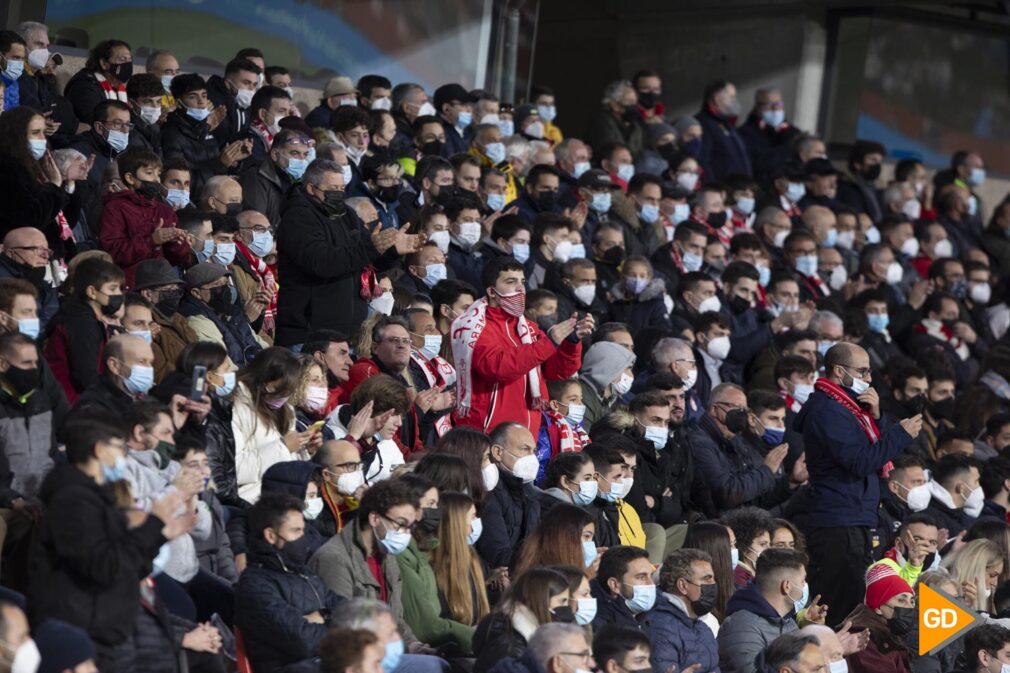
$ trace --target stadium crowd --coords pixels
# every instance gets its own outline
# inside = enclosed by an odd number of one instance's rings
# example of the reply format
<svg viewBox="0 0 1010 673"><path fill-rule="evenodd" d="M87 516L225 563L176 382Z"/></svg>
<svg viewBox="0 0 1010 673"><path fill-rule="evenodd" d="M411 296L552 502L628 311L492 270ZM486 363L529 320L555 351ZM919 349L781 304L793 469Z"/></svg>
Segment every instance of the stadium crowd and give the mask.
<svg viewBox="0 0 1010 673"><path fill-rule="evenodd" d="M183 71L172 52L153 51L140 71L125 40L101 41L77 73L64 73L42 23L0 31L0 173L7 205L0 209L0 672L464 673L1007 673L1010 659L1010 202L996 203L986 224L977 190L986 180L984 157L967 148L933 176L919 160L904 159L882 180L885 146L858 139L839 170L818 134L792 126L780 92L764 88L745 104L730 81L710 84L694 117L667 117L660 76L648 70L606 85L587 130L565 126L566 102L537 85L522 105L450 82L433 90L375 75L330 79L313 110L294 104L290 73L250 47L209 78ZM915 588L924 583L982 612L985 624L931 655L919 656Z"/></svg>

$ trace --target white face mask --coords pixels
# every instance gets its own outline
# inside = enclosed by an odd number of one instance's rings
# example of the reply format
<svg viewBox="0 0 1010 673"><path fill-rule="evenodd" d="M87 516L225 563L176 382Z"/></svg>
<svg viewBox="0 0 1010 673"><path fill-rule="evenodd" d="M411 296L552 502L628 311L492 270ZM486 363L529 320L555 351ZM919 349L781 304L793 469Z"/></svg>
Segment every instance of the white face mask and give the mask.
<svg viewBox="0 0 1010 673"><path fill-rule="evenodd" d="M978 517L982 510L984 498L984 493L982 488L978 485L969 495L964 506L965 513L973 517Z"/></svg>
<svg viewBox="0 0 1010 673"><path fill-rule="evenodd" d="M594 283L593 285L584 285L573 289L573 294L578 301L585 306L589 306L594 302L596 291L596 287Z"/></svg>
<svg viewBox="0 0 1010 673"><path fill-rule="evenodd" d="M432 232L428 236L428 240L435 243L439 249L444 254L448 254L450 239L450 233L445 230Z"/></svg>
<svg viewBox="0 0 1010 673"><path fill-rule="evenodd" d="M906 497L906 503L912 512L920 512L925 510L928 506L931 499L931 493L929 484L928 482L907 490ZM899 484L899 489L904 487Z"/></svg>
<svg viewBox="0 0 1010 673"><path fill-rule="evenodd" d="M488 465L482 468L482 473L485 489L490 492L495 488L499 480L499 471L497 465L490 463Z"/></svg>
<svg viewBox="0 0 1010 673"><path fill-rule="evenodd" d="M730 338L727 336L722 336L709 340L707 347L707 352L714 358L720 360L725 360L729 353L731 348Z"/></svg>
<svg viewBox="0 0 1010 673"><path fill-rule="evenodd" d="M362 470L355 471L338 475L336 488L341 495L348 496L352 496L365 482L364 475Z"/></svg>
<svg viewBox="0 0 1010 673"><path fill-rule="evenodd" d="M11 673L36 673L40 667L41 659L41 655L34 640L28 639L17 648L11 667Z"/></svg>
<svg viewBox="0 0 1010 673"><path fill-rule="evenodd" d="M315 520L321 512L324 504L323 499L319 497L315 497L305 501L305 505L303 510L303 514L306 519Z"/></svg>
<svg viewBox="0 0 1010 673"><path fill-rule="evenodd" d="M843 657L841 660L829 662L829 673L848 673L848 667L847 662ZM1001 673L1010 673L1010 671L1004 671Z"/></svg>
<svg viewBox="0 0 1010 673"><path fill-rule="evenodd" d="M536 477L539 470L539 461L535 455L531 454L516 459L512 467L509 471L514 476L520 479L525 483L532 483Z"/></svg>
<svg viewBox="0 0 1010 673"><path fill-rule="evenodd" d="M374 311L387 316L391 314L395 303L395 299L392 292L388 291L377 297L372 299L369 304Z"/></svg>
<svg viewBox="0 0 1010 673"><path fill-rule="evenodd" d="M577 424L582 422L587 407L583 404L572 403L568 405L568 412L565 418L572 424Z"/></svg>
<svg viewBox="0 0 1010 673"><path fill-rule="evenodd" d="M705 299L699 303L698 310L699 313L714 312L718 312L721 307L721 302L717 296L714 295Z"/></svg>
<svg viewBox="0 0 1010 673"><path fill-rule="evenodd" d="M464 221L459 224L459 233L458 237L467 247L472 247L480 241L482 231L480 223L476 222Z"/></svg>
<svg viewBox="0 0 1010 673"><path fill-rule="evenodd" d="M633 377L626 372L622 372L621 377L616 381L611 384L613 392L618 396L626 394L631 388L633 381Z"/></svg>
<svg viewBox="0 0 1010 673"><path fill-rule="evenodd" d="M255 92L253 90L243 89L236 92L235 99L237 104L242 110L247 109L250 105Z"/></svg>
<svg viewBox="0 0 1010 673"><path fill-rule="evenodd" d="M690 370L686 376L682 378L684 383L684 387L685 391L689 390L693 387L697 380L698 375L697 368Z"/></svg>

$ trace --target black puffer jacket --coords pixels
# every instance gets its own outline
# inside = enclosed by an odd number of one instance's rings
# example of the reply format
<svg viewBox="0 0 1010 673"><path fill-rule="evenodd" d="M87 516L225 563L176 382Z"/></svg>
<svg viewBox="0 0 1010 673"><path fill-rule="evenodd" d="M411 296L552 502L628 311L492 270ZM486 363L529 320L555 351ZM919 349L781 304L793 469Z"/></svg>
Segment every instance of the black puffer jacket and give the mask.
<svg viewBox="0 0 1010 673"><path fill-rule="evenodd" d="M141 588L141 597L133 639L134 650L134 665L147 673L177 673L184 670L183 665L182 641L186 633L197 626L167 611L158 597L154 587L145 581Z"/></svg>
<svg viewBox="0 0 1010 673"><path fill-rule="evenodd" d="M133 637L139 597L139 582L151 572L151 562L165 540L161 533L164 523L154 516L148 516L145 523L131 530L124 514L116 505L113 489L99 484L70 463L58 463L44 480L39 496L46 507L31 554L31 574L28 594L31 623L37 624L48 618L61 619L85 629L95 642L104 645L116 645Z"/></svg>
<svg viewBox="0 0 1010 673"><path fill-rule="evenodd" d="M501 469L498 485L489 493L482 516L483 532L476 544L477 551L491 568L511 567L515 561L521 542L533 532L540 520L540 504L536 488L531 484L524 484L521 480Z"/></svg>
<svg viewBox="0 0 1010 673"><path fill-rule="evenodd" d="M204 427L204 437L216 493L222 504L243 509L250 507L248 502L239 497L235 463L236 447L231 425L233 404L231 400L212 397L212 410Z"/></svg>
<svg viewBox="0 0 1010 673"><path fill-rule="evenodd" d="M243 203L245 208L255 210L265 215L272 226L277 227L280 223L282 210L293 183L286 173L280 172L272 161L266 159L259 164L250 168L242 173L239 179L242 187Z"/></svg>
<svg viewBox="0 0 1010 673"><path fill-rule="evenodd" d="M165 160L177 158L185 159L192 169L191 194L200 194L205 183L212 176L225 174L229 171L220 161L220 149L206 122L193 119L181 107L168 115L161 129L161 142L162 154Z"/></svg>
<svg viewBox="0 0 1010 673"><path fill-rule="evenodd" d="M256 673L275 673L286 666L318 655L320 641L329 629L328 624L316 624L305 620L304 616L317 611L326 619L342 600L330 591L319 577L312 575L303 567L297 568L286 565L273 547L258 539L251 542L248 566L241 576L235 591L235 624L242 634L248 656Z"/></svg>

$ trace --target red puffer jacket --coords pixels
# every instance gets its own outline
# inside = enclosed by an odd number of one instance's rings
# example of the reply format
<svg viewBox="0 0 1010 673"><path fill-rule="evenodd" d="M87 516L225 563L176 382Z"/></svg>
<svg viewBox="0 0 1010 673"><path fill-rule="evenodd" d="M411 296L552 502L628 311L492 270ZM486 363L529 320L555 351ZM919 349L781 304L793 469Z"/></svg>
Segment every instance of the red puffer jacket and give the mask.
<svg viewBox="0 0 1010 673"><path fill-rule="evenodd" d="M488 433L497 425L506 421L519 423L528 427L534 438L538 437L541 421L541 409L533 406L533 396L529 390L528 371L540 365L541 371L539 398L545 404L549 398L545 380L562 380L575 376L581 364L581 342L574 343L566 339L559 347L534 322L530 322L532 344L523 344L518 335L518 319L499 308L489 306L486 310L486 324L474 348L472 363L472 389L470 410L466 417L453 416L457 425L466 425Z"/></svg>
<svg viewBox="0 0 1010 673"><path fill-rule="evenodd" d="M190 253L190 246L185 240L159 246L154 243L152 236L160 221L163 228L178 227L178 219L171 207L157 199L151 199L131 190L119 192L106 194L103 198L100 238L101 248L112 255L114 262L124 270L126 288L132 287L136 265L145 260L164 257L172 264L178 266L186 263Z"/></svg>

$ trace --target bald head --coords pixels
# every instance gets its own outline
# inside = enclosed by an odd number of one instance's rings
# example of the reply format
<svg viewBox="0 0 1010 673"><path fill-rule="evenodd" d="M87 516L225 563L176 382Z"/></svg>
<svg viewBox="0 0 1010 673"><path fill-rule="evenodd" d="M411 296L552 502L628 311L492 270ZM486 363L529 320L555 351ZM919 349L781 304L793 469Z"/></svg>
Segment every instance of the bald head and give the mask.
<svg viewBox="0 0 1010 673"><path fill-rule="evenodd" d="M242 188L238 181L228 176L215 176L207 180L201 195L201 204L204 210L217 212L223 214L227 212L229 204L241 204L242 198Z"/></svg>
<svg viewBox="0 0 1010 673"><path fill-rule="evenodd" d="M799 630L797 634L801 636L811 636L817 639L820 645L821 652L826 662L829 666L832 662L841 661L844 657L842 644L836 633L829 627L821 625L810 625Z"/></svg>
<svg viewBox="0 0 1010 673"><path fill-rule="evenodd" d="M4 249L8 249L12 247L29 246L36 246L47 247L47 242L45 236L39 229L32 227L21 227L12 230L4 237L3 242Z"/></svg>
<svg viewBox="0 0 1010 673"><path fill-rule="evenodd" d="M242 229L251 228L258 226L270 227L270 223L265 214L255 210L247 210L240 213L237 218Z"/></svg>
<svg viewBox="0 0 1010 673"><path fill-rule="evenodd" d="M868 354L863 348L855 344L841 341L829 349L825 357L825 375L828 379L847 387L852 387L852 378L862 378L866 381L870 382L869 371L870 364ZM865 371L865 376L860 375Z"/></svg>
<svg viewBox="0 0 1010 673"><path fill-rule="evenodd" d="M329 471L336 471L337 466L352 463L360 462L360 452L356 446L345 440L330 440L325 442L316 455L319 459L313 461L320 464Z"/></svg>
<svg viewBox="0 0 1010 673"><path fill-rule="evenodd" d="M124 381L132 376L136 367L142 367L153 368L154 361L153 347L142 338L125 334L112 337L107 343L104 350L104 354L106 369L120 388L129 392L139 392L146 393L147 390L130 390ZM153 383L153 370L151 382Z"/></svg>

